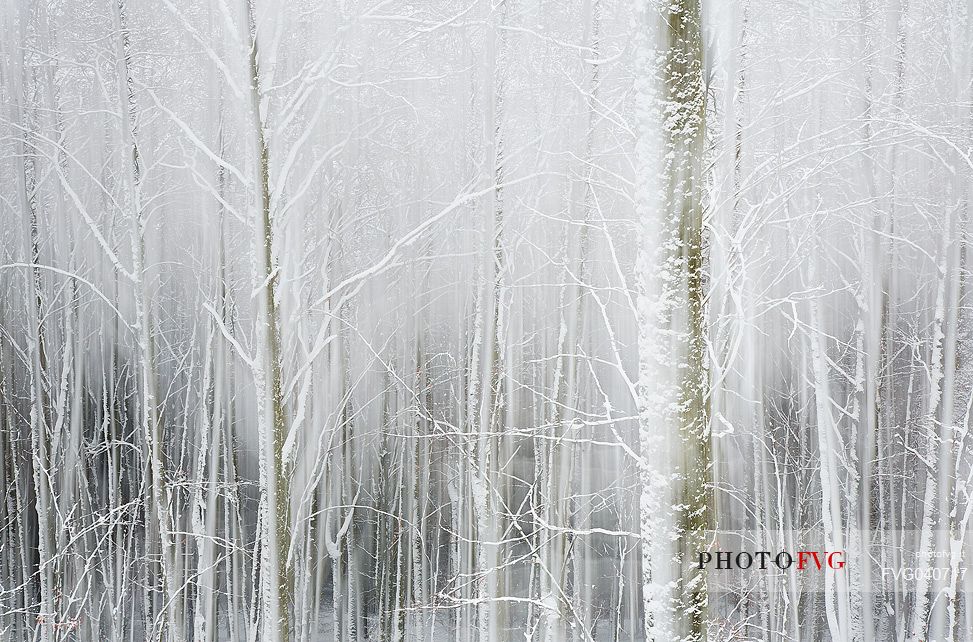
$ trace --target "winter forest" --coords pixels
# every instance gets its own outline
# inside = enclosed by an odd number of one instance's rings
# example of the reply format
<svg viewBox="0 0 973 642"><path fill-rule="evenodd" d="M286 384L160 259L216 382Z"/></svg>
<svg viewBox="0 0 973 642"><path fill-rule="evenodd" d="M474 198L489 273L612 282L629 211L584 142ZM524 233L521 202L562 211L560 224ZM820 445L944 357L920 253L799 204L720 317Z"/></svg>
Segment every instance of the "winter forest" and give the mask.
<svg viewBox="0 0 973 642"><path fill-rule="evenodd" d="M973 278L973 2L952 0L4 0L0 2L0 639L13 641L380 642L973 641ZM772 563L744 563L763 550Z"/></svg>

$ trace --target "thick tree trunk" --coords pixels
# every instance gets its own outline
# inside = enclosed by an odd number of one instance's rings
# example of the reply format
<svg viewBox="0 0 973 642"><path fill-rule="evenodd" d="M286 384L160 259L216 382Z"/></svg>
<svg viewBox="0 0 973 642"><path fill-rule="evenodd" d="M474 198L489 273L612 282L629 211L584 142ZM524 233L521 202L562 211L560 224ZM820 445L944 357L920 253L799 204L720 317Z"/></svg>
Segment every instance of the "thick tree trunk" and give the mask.
<svg viewBox="0 0 973 642"><path fill-rule="evenodd" d="M643 38L638 60L642 101L639 107L641 134L637 150L640 166L638 205L642 231L638 264L640 338L640 434L643 472L641 501L643 548L642 560L646 633L649 640L696 640L705 637L707 595L704 579L693 563L698 552L706 549L705 535L710 523L710 456L704 304L703 171L705 108L700 3L696 0L678 0L656 8L653 2L642 14Z"/></svg>

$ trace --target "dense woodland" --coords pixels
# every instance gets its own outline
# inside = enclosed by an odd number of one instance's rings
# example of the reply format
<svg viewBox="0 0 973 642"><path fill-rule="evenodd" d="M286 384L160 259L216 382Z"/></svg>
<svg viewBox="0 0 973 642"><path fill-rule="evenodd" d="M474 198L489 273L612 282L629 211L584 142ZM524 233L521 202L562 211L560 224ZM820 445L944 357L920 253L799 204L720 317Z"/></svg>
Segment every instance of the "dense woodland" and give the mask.
<svg viewBox="0 0 973 642"><path fill-rule="evenodd" d="M16 641L513 641L973 640L973 435L973 345L969 271L973 157L973 4L959 0L286 0L6 0L0 3L0 639ZM718 573L696 567L700 551L845 551L845 568Z"/></svg>

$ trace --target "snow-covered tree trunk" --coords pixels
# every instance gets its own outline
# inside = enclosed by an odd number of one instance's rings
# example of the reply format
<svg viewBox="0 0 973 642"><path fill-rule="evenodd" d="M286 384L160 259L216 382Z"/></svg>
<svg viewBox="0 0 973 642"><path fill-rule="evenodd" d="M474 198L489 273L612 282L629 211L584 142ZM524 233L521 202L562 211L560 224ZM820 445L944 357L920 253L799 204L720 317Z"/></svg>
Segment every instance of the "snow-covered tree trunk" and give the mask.
<svg viewBox="0 0 973 642"><path fill-rule="evenodd" d="M283 451L287 427L286 413L283 397L282 351L278 313L277 288L279 270L276 266L274 221L271 202L270 152L265 109L267 98L262 89L255 0L246 0L249 85L249 158L254 165L251 207L253 278L253 298L255 302L255 352L254 374L258 391L257 400L259 419L261 506L260 613L262 640L283 642L290 638L292 578L288 568L288 555L290 536L290 517L289 469Z"/></svg>
<svg viewBox="0 0 973 642"><path fill-rule="evenodd" d="M695 564L698 553L706 549L711 506L709 483L710 457L704 301L705 242L703 233L704 189L705 99L701 10L697 0L681 0L673 2L646 2L640 15L641 33L637 55L640 137L637 145L638 173L639 257L637 261L639 333L639 430L643 461L641 501L642 568L646 635L651 640L692 640L705 638L707 597L704 577Z"/></svg>
<svg viewBox="0 0 973 642"><path fill-rule="evenodd" d="M116 45L115 56L118 118L122 124L120 128L122 204L129 220L132 263L131 279L134 295L140 370L140 422L147 451L150 502L146 509L152 537L157 538L161 554L159 569L164 608L163 626L154 636L167 635L178 641L184 638L184 632L180 617L180 593L172 576L176 563L176 553L170 533L170 501L164 451L165 444L158 400L155 339L153 335L152 313L146 276L144 211L141 191L142 163L137 136L137 107L135 101L135 81L131 72L132 57L125 2L113 3L113 26Z"/></svg>

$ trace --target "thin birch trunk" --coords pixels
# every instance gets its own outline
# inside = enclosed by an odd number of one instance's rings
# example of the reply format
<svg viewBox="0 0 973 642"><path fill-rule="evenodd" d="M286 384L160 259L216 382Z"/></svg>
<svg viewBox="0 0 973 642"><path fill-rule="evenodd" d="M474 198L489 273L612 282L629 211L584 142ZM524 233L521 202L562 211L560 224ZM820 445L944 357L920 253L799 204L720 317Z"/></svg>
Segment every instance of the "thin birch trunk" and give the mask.
<svg viewBox="0 0 973 642"><path fill-rule="evenodd" d="M254 297L256 301L256 377L258 390L262 531L260 575L260 612L262 640L282 642L290 638L292 582L288 559L290 524L289 468L284 460L283 449L287 424L282 391L282 350L277 305L278 270L275 265L273 214L271 210L270 151L266 135L266 119L259 60L260 56L254 0L247 0L246 6L250 86L248 112L251 159L256 162L253 225Z"/></svg>

